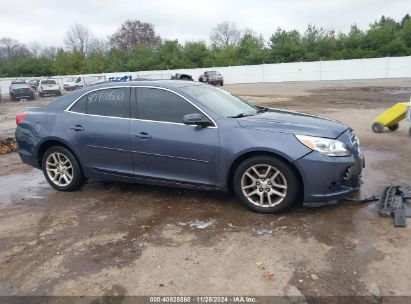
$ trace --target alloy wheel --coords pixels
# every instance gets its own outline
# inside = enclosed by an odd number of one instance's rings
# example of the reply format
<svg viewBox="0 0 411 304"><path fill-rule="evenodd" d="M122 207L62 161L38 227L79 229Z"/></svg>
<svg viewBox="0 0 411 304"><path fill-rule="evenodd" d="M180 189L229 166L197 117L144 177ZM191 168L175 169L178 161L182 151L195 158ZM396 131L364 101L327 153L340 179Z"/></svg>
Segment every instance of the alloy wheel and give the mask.
<svg viewBox="0 0 411 304"><path fill-rule="evenodd" d="M287 195L287 181L282 172L272 165L264 164L259 164L249 167L243 174L241 180L241 189L246 198L253 204L259 207L267 207L265 208L273 207L281 203Z"/></svg>
<svg viewBox="0 0 411 304"><path fill-rule="evenodd" d="M65 187L71 183L73 179L73 167L69 159L65 155L61 153L56 152L51 154L47 157L46 164L46 171L49 178L54 184L61 187Z"/></svg>

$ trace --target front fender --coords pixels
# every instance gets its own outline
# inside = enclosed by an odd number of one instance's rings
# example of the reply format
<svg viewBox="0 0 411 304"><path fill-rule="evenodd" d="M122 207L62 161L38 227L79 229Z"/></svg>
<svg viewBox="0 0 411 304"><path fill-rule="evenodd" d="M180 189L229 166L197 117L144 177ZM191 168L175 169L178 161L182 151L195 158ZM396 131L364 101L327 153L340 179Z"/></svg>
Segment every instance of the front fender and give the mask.
<svg viewBox="0 0 411 304"><path fill-rule="evenodd" d="M292 163L311 152L307 147L301 144L293 134L276 132L254 129L248 129L240 127L234 127L232 128L221 128L220 137L220 141L222 144L220 151L218 178L218 184L222 187L227 187L227 178L230 173L231 168L240 157L253 152L269 153L277 155L291 163Z"/></svg>

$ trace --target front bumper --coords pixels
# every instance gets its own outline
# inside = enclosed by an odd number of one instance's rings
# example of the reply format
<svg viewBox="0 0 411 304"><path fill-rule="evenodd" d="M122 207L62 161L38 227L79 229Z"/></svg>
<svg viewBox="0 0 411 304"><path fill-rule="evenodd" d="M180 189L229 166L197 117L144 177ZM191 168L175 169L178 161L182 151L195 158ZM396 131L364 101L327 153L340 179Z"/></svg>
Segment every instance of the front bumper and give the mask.
<svg viewBox="0 0 411 304"><path fill-rule="evenodd" d="M57 95L61 94L61 91L59 90L43 90L41 93L45 95Z"/></svg>
<svg viewBox="0 0 411 304"><path fill-rule="evenodd" d="M347 157L329 157L313 151L304 157L296 161L295 164L302 176L304 187L304 205L313 207L327 204L327 202L341 199L349 194L359 190L361 182L361 174L362 170L365 165L365 160L363 154L357 154Z"/></svg>

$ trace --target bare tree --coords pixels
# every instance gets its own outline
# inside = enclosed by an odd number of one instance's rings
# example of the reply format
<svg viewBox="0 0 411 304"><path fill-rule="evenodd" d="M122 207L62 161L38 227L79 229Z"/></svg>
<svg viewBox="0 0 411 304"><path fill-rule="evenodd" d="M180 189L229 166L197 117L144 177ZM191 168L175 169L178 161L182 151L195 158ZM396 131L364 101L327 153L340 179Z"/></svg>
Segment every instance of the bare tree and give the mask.
<svg viewBox="0 0 411 304"><path fill-rule="evenodd" d="M110 43L115 47L119 49L123 50L127 52L131 52L134 46L139 44L152 46L160 43L161 40L159 36L156 35L153 25L149 23L141 22L137 20L126 20L121 26L114 34L110 36Z"/></svg>
<svg viewBox="0 0 411 304"><path fill-rule="evenodd" d="M231 44L234 45L238 45L239 42L241 37L241 30L238 29L235 23L231 23L226 21L217 25L212 31L210 35L210 38L212 45L222 48L227 46Z"/></svg>
<svg viewBox="0 0 411 304"><path fill-rule="evenodd" d="M16 40L14 40L10 38L3 38L1 39L0 40L0 58L3 59L7 59L13 56L24 55L26 55L31 54L25 45L20 43Z"/></svg>
<svg viewBox="0 0 411 304"><path fill-rule="evenodd" d="M68 50L72 51L75 50L80 51L86 54L88 54L90 46L91 41L94 39L93 35L89 29L89 28L83 25L79 24L74 24L66 33L64 40L65 46Z"/></svg>
<svg viewBox="0 0 411 304"><path fill-rule="evenodd" d="M109 51L110 47L108 41L106 40L95 38L94 38L90 41L89 52L93 52L94 51L106 53Z"/></svg>
<svg viewBox="0 0 411 304"><path fill-rule="evenodd" d="M57 53L58 49L55 47L46 47L41 50L40 56L49 59L54 59Z"/></svg>

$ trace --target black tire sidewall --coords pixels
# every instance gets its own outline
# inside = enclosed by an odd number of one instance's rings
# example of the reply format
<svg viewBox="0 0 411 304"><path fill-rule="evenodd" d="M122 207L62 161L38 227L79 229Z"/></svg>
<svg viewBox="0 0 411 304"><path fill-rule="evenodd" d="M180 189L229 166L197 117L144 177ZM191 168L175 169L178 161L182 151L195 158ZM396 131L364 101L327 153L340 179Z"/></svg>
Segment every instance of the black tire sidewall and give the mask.
<svg viewBox="0 0 411 304"><path fill-rule="evenodd" d="M42 165L41 167L44 175L48 183L54 188L60 191L73 191L78 189L85 183L85 179L79 164L76 158L72 152L65 148L60 146L50 147L43 155L42 160ZM56 152L61 153L69 159L72 165L73 169L73 178L70 184L66 186L59 186L53 183L50 179L46 171L46 163L47 157L51 154Z"/></svg>
<svg viewBox="0 0 411 304"><path fill-rule="evenodd" d="M383 133L384 126L380 123L378 122L374 122L376 123L373 123L372 127L372 131L375 133Z"/></svg>
<svg viewBox="0 0 411 304"><path fill-rule="evenodd" d="M389 130L394 132L395 131L399 129L399 123L396 123L396 124L389 126L388 127Z"/></svg>
<svg viewBox="0 0 411 304"><path fill-rule="evenodd" d="M300 190L300 184L296 174L289 164L278 158L269 156L255 156L244 161L238 166L235 172L233 180L233 189L235 194L242 204L253 211L263 213L273 213L283 211L295 204L298 199ZM241 179L243 174L249 167L258 164L265 164L270 165L280 170L286 179L288 188L286 196L281 203L273 207L260 207L255 205L248 201L248 200L243 193L241 187Z"/></svg>

